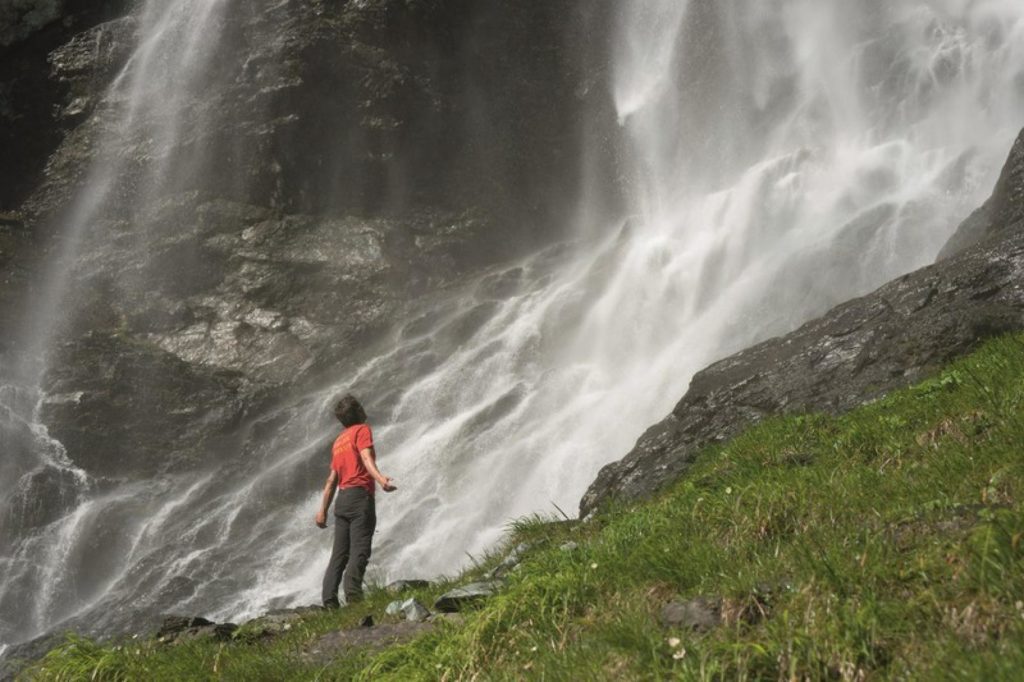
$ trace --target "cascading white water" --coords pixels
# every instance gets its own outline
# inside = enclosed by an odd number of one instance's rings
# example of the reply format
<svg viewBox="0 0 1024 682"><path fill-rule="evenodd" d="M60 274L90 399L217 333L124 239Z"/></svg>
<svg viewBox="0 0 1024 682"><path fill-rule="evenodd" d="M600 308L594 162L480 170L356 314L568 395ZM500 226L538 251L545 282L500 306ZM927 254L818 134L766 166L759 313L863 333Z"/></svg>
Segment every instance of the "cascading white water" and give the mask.
<svg viewBox="0 0 1024 682"><path fill-rule="evenodd" d="M985 198L1024 116L1019 57L1024 49L1024 7L1009 3L690 2L640 0L622 5L615 54L615 99L631 153L635 213L621 231L584 226L577 247L551 250L488 276L444 304L427 326L415 321L376 362L309 402L325 413L332 396L349 387L366 397L400 384L403 397L378 415L382 467L399 479L400 492L380 499L382 528L375 565L383 576L429 575L449 570L494 543L509 520L531 512L573 507L601 465L624 455L644 427L667 413L695 370L728 353L790 328L839 302L931 261L958 222ZM312 498L296 507L289 540L270 562L277 570L245 600L255 608L269 591L309 599L326 552L323 539L300 533L314 504ZM314 444L292 455L301 460L316 451Z"/></svg>
<svg viewBox="0 0 1024 682"><path fill-rule="evenodd" d="M225 0L196 0L173 2L148 2L138 16L138 46L99 104L100 135L93 162L66 217L28 319L20 326L20 357L0 369L0 472L0 535L5 541L0 553L0 646L34 637L101 601L133 565L134 553L115 554L138 543L152 525L129 511L131 504L142 506L159 485L130 485L118 490L99 490L89 474L69 460L62 444L50 437L38 414L44 400L78 400L80 396L46 396L41 387L48 355L59 328L69 314L65 302L81 245L107 209L128 194L140 205L158 191L185 124L194 115L185 109L185 94L201 86L203 74L215 53ZM97 558L89 555L94 544L118 537L113 555ZM112 154L117 142L130 141L145 162Z"/></svg>
<svg viewBox="0 0 1024 682"><path fill-rule="evenodd" d="M53 601L23 625L22 639L100 602L241 619L270 605L315 601L330 541L311 526L317 485L304 476L311 459L327 470L330 402L350 388L370 404L382 469L397 479L400 491L379 497L380 532L371 573L379 580L449 572L496 541L507 521L530 512L573 508L601 465L625 455L643 429L670 410L694 372L714 359L791 328L839 302L931 261L960 219L985 199L1024 114L1024 6L1012 1L920 0L846 2L842 0L628 0L620 3L613 52L613 95L626 145L632 215L579 226L579 239L490 272L426 304L357 374L279 410L277 432L249 452L247 461L228 460L213 472L131 482L76 497L61 517L24 539L3 560L3 609L15 589L40 595L47 587L23 577L31 564L45 563ZM173 70L202 70L201 57L175 62L176 45L159 41L174 32L175 13L152 10L142 29L142 45L121 83L159 63ZM129 97L121 119L175 137L174 108L149 91ZM90 544L116 548L115 556L76 578L75 562ZM180 8L180 22L195 14L192 0L150 6ZM169 106L159 121L130 112Z"/></svg>
<svg viewBox="0 0 1024 682"><path fill-rule="evenodd" d="M494 541L504 523L522 513L574 506L600 466L625 454L645 427L667 413L695 370L731 352L794 327L831 306L932 261L958 222L985 199L1024 115L1024 6L1006 2L879 2L635 0L619 5L613 94L630 153L634 213L621 233L604 236L583 225L585 239L569 259L547 272L544 253L510 273L522 285L518 293L496 304L483 325L433 371L408 387L380 439L385 462L405 484L383 511L387 573L450 570L462 551L479 552ZM386 374L358 382L369 393ZM470 296L460 307L487 304Z"/></svg>

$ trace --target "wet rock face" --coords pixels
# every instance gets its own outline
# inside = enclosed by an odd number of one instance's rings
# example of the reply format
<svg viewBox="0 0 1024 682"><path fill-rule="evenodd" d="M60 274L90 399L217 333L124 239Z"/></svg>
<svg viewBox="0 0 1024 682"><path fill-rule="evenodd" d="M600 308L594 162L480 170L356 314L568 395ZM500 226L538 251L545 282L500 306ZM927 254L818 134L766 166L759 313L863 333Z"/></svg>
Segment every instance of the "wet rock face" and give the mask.
<svg viewBox="0 0 1024 682"><path fill-rule="evenodd" d="M291 1L232 2L225 21L208 29L222 34L204 81L182 96L180 111L138 110L136 129L117 125L125 94L107 91L137 42L143 4L65 1L59 18L7 49L12 58L0 67L0 117L7 117L0 136L34 147L15 148L18 166L0 166L0 322L13 329L31 314L48 252L52 255L66 215L95 164L120 163L108 199L88 222L77 254L46 391L58 397L45 404L43 417L75 463L104 476L124 466L160 471L146 434L162 432L166 447L182 465L220 451L234 425L257 414L266 397L332 372L389 329L422 294L448 286L475 269L527 248L553 226L576 181L581 118L594 109L614 122L600 79L586 50L599 50L609 3L559 2L492 3L379 0L356 3ZM148 132L159 117L180 117L180 135L163 147Z"/></svg>
<svg viewBox="0 0 1024 682"><path fill-rule="evenodd" d="M696 374L685 396L665 419L648 429L624 458L603 468L580 502L580 516L585 516L613 497L627 501L643 498L680 478L703 446L726 440L767 416L810 411L842 412L921 379L953 359L973 351L986 337L1024 329L1024 226L1024 193L1007 189L1006 179L1018 178L1024 146L1018 141L991 205L991 239L963 253L893 281L868 296L848 302L787 335L760 344L717 363Z"/></svg>
<svg viewBox="0 0 1024 682"><path fill-rule="evenodd" d="M128 224L115 224L89 241L78 264L84 286L69 295L69 307L77 312L70 327L89 330L112 330L160 350L201 371L229 370L266 385L279 385L299 380L345 359L359 343L388 328L405 304L424 291L443 285L468 268L482 250L512 248L500 236L479 244L490 225L474 215L422 211L397 218L320 217L306 214L282 215L261 206L239 203L188 192L165 199L147 219L154 231L133 259L109 248L110 241L135 238Z"/></svg>
<svg viewBox="0 0 1024 682"><path fill-rule="evenodd" d="M113 335L94 333L72 341L58 350L56 367L49 378L49 396L41 407L52 436L64 443L69 456L77 465L98 476L117 477L127 474L147 476L163 471L187 469L201 464L204 453L228 447L231 430L260 402L260 389L238 373L195 367L149 343Z"/></svg>
<svg viewBox="0 0 1024 682"><path fill-rule="evenodd" d="M62 110L69 88L68 82L52 73L49 58L51 52L78 36L89 33L90 27L122 15L129 3L125 0L3 0L0 4L0 147L5 150L0 160L0 211L15 208L38 184L44 164L60 143L71 122L63 119ZM102 49L103 56L114 56Z"/></svg>
<svg viewBox="0 0 1024 682"><path fill-rule="evenodd" d="M1024 131L1014 144L991 198L964 221L939 253L938 260L943 260L963 252L975 244L992 241L1020 229L1024 223Z"/></svg>
<svg viewBox="0 0 1024 682"><path fill-rule="evenodd" d="M97 83L108 83L129 58L135 42L137 25L136 19L132 14L102 23L76 35L69 41L51 52L48 57L51 70L51 79L67 85L67 90L55 113L60 121L72 124L82 120L91 112L98 100Z"/></svg>
<svg viewBox="0 0 1024 682"><path fill-rule="evenodd" d="M34 207L56 206L56 203L31 199L45 183L46 165L51 161L70 168L62 183L68 187L81 171L84 157L71 173L70 163L54 160L55 152L80 123L96 98L80 95L105 83L109 72L119 67L131 45L130 39L116 41L105 36L97 43L95 27L124 13L128 0L0 0L0 150L0 270L0 329L14 329L41 253L40 244L49 234L49 226L35 214ZM61 74L49 58L53 51L76 42L78 46L77 72ZM0 354L9 349L13 334L0 334ZM90 60L96 67L85 67Z"/></svg>
<svg viewBox="0 0 1024 682"><path fill-rule="evenodd" d="M460 0L441 2L400 2L326 3L291 1L232 3L226 22L208 28L219 37L216 57L203 75L204 80L175 113L186 132L174 149L154 149L148 136L123 139L111 155L144 160L161 156L172 165L201 163L197 172L173 174L164 191L204 190L219 196L298 213L350 212L367 213L412 206L480 206L511 215L525 228L562 208L574 190L581 147L580 123L587 109L600 110L606 122L615 120L598 82L605 75L583 56L599 47L609 3L571 1L482 4ZM56 116L62 127L85 120L94 112L115 68L124 62L122 45L132 46L133 16L75 36L50 54L53 69L47 78L62 87ZM96 134L70 135L51 163L46 183L58 186L73 170L60 167L78 157L94 158ZM51 209L67 200L63 193L46 190L39 210ZM91 125L103 128L101 111Z"/></svg>
<svg viewBox="0 0 1024 682"><path fill-rule="evenodd" d="M5 0L0 6L0 47L7 47L13 44L20 42L49 24L60 19L63 9L63 3L59 0Z"/></svg>

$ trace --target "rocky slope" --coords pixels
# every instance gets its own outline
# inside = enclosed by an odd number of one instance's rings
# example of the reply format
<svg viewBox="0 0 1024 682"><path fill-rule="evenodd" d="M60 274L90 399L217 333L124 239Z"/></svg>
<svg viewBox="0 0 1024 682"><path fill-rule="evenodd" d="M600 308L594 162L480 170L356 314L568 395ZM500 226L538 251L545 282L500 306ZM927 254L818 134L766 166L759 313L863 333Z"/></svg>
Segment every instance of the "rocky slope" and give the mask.
<svg viewBox="0 0 1024 682"><path fill-rule="evenodd" d="M944 251L945 260L893 281L869 295L844 304L790 334L770 340L721 361L696 374L683 398L666 418L648 429L624 458L603 468L580 502L580 514L584 517L612 499L627 501L645 498L682 476L704 446L727 439L764 418L781 414L821 411L841 413L911 383L977 347L987 337L1024 328L1024 231L1021 222L1024 206L1024 132L1014 146L992 198L963 224Z"/></svg>
<svg viewBox="0 0 1024 682"><path fill-rule="evenodd" d="M938 260L949 258L961 253L976 244L993 242L1021 229L1024 218L1024 134L1016 140L1007 162L1001 174L991 198L964 221L939 253Z"/></svg>

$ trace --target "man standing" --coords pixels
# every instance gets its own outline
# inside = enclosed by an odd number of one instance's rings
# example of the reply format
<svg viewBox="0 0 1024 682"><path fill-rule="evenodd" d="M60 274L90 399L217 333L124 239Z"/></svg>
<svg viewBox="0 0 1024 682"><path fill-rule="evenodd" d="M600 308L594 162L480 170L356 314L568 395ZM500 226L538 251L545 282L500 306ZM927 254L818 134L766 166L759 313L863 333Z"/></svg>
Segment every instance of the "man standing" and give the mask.
<svg viewBox="0 0 1024 682"><path fill-rule="evenodd" d="M319 528L327 528L327 512L337 490L335 509L336 521L332 554L324 576L322 592L323 605L327 608L339 608L338 591L344 574L344 591L346 604L361 600L363 575L371 554L373 535L376 523L374 496L376 481L386 493L397 489L390 479L376 468L372 432L366 421L366 414L359 402L352 395L346 395L335 405L334 414L345 428L333 443L331 469L325 484L320 507L314 520Z"/></svg>

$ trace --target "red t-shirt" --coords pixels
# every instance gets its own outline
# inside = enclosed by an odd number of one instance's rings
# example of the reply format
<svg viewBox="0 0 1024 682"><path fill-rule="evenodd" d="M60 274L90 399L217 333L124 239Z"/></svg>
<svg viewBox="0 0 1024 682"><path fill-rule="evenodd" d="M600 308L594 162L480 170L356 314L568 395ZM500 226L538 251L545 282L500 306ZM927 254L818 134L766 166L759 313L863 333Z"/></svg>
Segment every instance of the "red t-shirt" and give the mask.
<svg viewBox="0 0 1024 682"><path fill-rule="evenodd" d="M375 482L367 470L359 454L361 450L373 447L372 431L367 424L356 424L345 429L336 439L332 448L332 468L338 475L338 488L362 487L367 489L371 495L375 493Z"/></svg>

